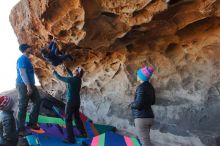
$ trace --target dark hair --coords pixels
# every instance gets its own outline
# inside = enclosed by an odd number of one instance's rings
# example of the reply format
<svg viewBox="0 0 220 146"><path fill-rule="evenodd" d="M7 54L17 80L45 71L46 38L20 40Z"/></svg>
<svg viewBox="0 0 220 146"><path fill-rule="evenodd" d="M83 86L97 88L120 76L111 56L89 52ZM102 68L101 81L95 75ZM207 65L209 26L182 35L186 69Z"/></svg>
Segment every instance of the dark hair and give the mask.
<svg viewBox="0 0 220 146"><path fill-rule="evenodd" d="M21 44L19 47L19 49L22 53L25 52L26 49L30 48L30 45L26 44Z"/></svg>

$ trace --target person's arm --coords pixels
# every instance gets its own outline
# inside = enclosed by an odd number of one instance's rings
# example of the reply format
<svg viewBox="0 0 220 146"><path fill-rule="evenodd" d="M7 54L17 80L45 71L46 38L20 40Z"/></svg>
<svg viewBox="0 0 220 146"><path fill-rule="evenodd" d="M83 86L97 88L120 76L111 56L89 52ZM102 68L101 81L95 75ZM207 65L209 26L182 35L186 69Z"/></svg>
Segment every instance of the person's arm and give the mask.
<svg viewBox="0 0 220 146"><path fill-rule="evenodd" d="M59 52L58 51L57 45L55 40L53 39L50 43L48 47L50 51L50 53L55 54L53 55L58 55Z"/></svg>
<svg viewBox="0 0 220 146"><path fill-rule="evenodd" d="M137 92L135 101L131 104L131 108L135 109L139 109L139 110L143 109L144 105L144 88L140 86L141 87L138 87L136 92Z"/></svg>
<svg viewBox="0 0 220 146"><path fill-rule="evenodd" d="M30 84L30 82L28 78L28 76L26 72L26 69L24 68L20 68L19 71L22 79L25 84L26 85Z"/></svg>
<svg viewBox="0 0 220 146"><path fill-rule="evenodd" d="M25 68L20 68L19 70L22 80L27 87L27 92L28 90L27 94L29 95L32 94L33 91L28 77L27 73Z"/></svg>
<svg viewBox="0 0 220 146"><path fill-rule="evenodd" d="M8 117L5 117L2 123L3 131L3 138L7 140L11 140L15 137L11 137L14 135L11 135L12 131L16 130L11 128L15 127L15 125L13 127L13 124L15 124L13 120L12 117L6 116Z"/></svg>
<svg viewBox="0 0 220 146"><path fill-rule="evenodd" d="M55 71L53 71L53 75L58 79L64 82L69 83L69 78L61 76Z"/></svg>
<svg viewBox="0 0 220 146"><path fill-rule="evenodd" d="M57 57L59 53L59 48L58 50L57 45L55 41L54 44L52 48L52 51Z"/></svg>
<svg viewBox="0 0 220 146"><path fill-rule="evenodd" d="M52 50L53 47L55 42L52 40L49 45L48 48L50 50Z"/></svg>
<svg viewBox="0 0 220 146"><path fill-rule="evenodd" d="M65 69L70 77L73 77L73 73L72 72L68 67L64 66Z"/></svg>
<svg viewBox="0 0 220 146"><path fill-rule="evenodd" d="M153 88L153 96L152 94L153 97L151 103L151 105L154 105L156 101L155 90Z"/></svg>

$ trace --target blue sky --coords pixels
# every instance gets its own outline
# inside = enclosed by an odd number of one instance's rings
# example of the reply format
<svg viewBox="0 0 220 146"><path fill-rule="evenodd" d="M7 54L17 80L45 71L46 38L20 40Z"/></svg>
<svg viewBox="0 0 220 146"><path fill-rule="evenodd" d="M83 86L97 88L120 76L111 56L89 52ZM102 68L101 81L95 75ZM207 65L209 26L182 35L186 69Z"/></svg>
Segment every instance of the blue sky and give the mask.
<svg viewBox="0 0 220 146"><path fill-rule="evenodd" d="M9 16L11 9L20 1L18 0L1 0L0 5L0 44L1 42L0 51L0 92L1 92L15 88L16 72L16 63L17 59L21 54L18 49L18 44L16 36L10 24L9 20Z"/></svg>

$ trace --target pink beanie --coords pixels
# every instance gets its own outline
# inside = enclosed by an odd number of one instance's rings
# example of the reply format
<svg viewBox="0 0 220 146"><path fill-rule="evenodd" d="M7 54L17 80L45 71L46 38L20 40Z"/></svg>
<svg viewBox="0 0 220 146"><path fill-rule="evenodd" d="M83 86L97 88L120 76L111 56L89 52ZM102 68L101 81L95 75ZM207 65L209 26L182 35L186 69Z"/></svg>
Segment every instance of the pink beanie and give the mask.
<svg viewBox="0 0 220 146"><path fill-rule="evenodd" d="M12 110L13 105L14 103L11 97L7 96L0 96L0 110L4 111L11 110Z"/></svg>
<svg viewBox="0 0 220 146"><path fill-rule="evenodd" d="M138 77L142 80L144 81L148 81L151 77L154 71L154 68L152 67L142 67L144 68L140 68L137 72Z"/></svg>

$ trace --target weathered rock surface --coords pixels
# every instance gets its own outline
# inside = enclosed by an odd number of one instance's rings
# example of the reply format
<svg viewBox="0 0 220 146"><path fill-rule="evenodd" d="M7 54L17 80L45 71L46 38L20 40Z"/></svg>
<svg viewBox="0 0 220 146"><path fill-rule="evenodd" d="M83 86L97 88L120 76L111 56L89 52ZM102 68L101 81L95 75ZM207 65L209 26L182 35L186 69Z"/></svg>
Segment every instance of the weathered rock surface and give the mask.
<svg viewBox="0 0 220 146"><path fill-rule="evenodd" d="M175 146L179 145L188 146L203 146L201 145L213 146L220 145L220 58L220 1L218 0L140 0L135 1L131 0L55 0L40 0L36 1L26 0L21 0L13 9L10 16L10 20L20 43L28 43L33 45L33 55L32 59L38 77L43 88L57 97L65 93L65 88L64 84L56 80L52 75L48 65L42 58L40 54L40 48L46 47L53 34L57 39L61 50L65 52L70 53L76 57L76 62L66 62L66 65L72 69L79 65L85 68L86 72L83 82L82 97L82 111L96 122L111 124L135 134L130 111L128 105L132 101L136 85L136 70L144 65L153 65L156 69L152 81L157 93L157 103L153 107L156 118L151 135L155 145L160 145ZM63 73L62 67L57 67L58 72Z"/></svg>

